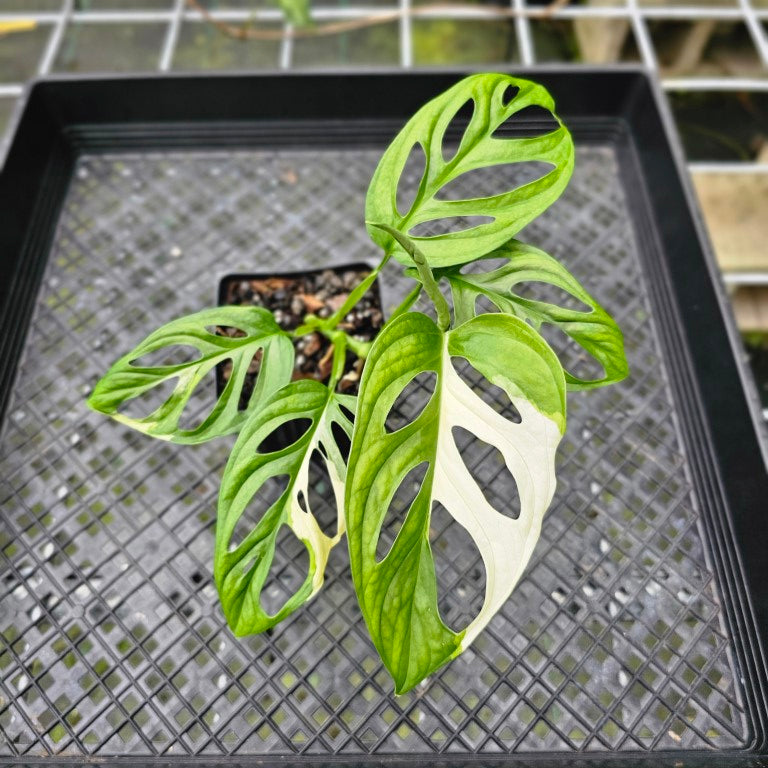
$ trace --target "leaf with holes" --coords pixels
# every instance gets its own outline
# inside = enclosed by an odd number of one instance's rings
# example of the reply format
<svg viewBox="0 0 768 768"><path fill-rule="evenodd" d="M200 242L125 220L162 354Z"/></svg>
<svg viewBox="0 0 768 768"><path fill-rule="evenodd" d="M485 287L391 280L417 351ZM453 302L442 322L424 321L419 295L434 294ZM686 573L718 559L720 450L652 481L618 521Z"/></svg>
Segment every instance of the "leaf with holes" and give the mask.
<svg viewBox="0 0 768 768"><path fill-rule="evenodd" d="M431 319L420 313L408 313L391 322L374 342L363 375L348 467L346 508L351 567L359 602L374 643L395 681L396 693L407 691L470 644L511 593L531 555L555 487L554 454L565 427L565 384L562 369L554 353L530 326L518 318L498 313L477 317L448 332L442 332ZM482 609L475 619L458 633L447 627L438 612L436 571L428 536L433 503L441 503L476 542L486 570L486 590ZM491 507L462 459L451 432L461 426L499 450L519 489L520 513L516 520ZM376 558L377 544L389 505L407 474L425 461L430 465L385 558ZM408 382L427 370L435 373L435 389L425 407L410 423L393 432L386 429L389 411ZM464 358L482 376L505 392L522 418L519 424L506 419L467 385L453 368L452 357Z"/></svg>
<svg viewBox="0 0 768 768"><path fill-rule="evenodd" d="M255 307L221 307L206 310L174 320L158 329L113 365L96 386L88 401L89 407L150 436L179 443L194 444L237 431L262 398L289 382L293 369L293 348L290 336L278 326L269 310ZM215 405L200 424L189 430L178 426L181 416L204 377L218 364L228 360L233 361L230 378ZM141 418L132 417L118 411L123 404L175 379L176 383L170 395L149 414ZM242 387L249 365L259 350L262 355L259 375L247 409L239 412L238 404ZM143 356L169 354L177 347L191 348L199 355L194 360L178 363L151 365L138 364ZM234 337L219 335L209 330L216 327L232 327L244 332L244 336Z"/></svg>
<svg viewBox="0 0 768 768"><path fill-rule="evenodd" d="M315 380L299 380L269 396L242 429L226 467L219 496L214 563L214 574L225 616L236 636L260 632L275 625L316 594L322 585L329 552L344 533L344 502L345 462L333 433L334 423L351 437L353 424L341 408L354 412L355 398L335 393ZM275 614L269 614L262 605L262 592L274 559L276 542L280 528L285 525L303 542L309 556L309 569L303 583ZM326 536L309 506L309 473L311 457L317 450L327 468L337 509L336 533L332 536ZM265 510L253 528L239 541L233 540L238 523L249 505L271 479L287 477L287 486L278 499ZM307 420L309 424L301 436L290 445L277 451L262 452L263 444L274 432L297 420Z"/></svg>
<svg viewBox="0 0 768 768"><path fill-rule="evenodd" d="M508 261L500 268L484 273L463 273L456 268L440 273L449 281L453 295L456 323L459 324L476 315L476 300L483 295L500 310L528 320L538 330L542 324L552 324L561 330L601 365L604 371L603 378L582 379L565 370L565 379L569 390L586 389L616 383L628 375L622 332L610 315L589 295L567 269L556 260L537 248L518 241L511 241L490 254L487 258L503 258ZM559 306L546 302L525 298L515 291L522 284L531 282L543 283L563 290L585 308L579 309Z"/></svg>
<svg viewBox="0 0 768 768"><path fill-rule="evenodd" d="M555 112L553 99L541 85L502 74L477 74L466 78L422 107L408 122L382 156L369 187L366 200L366 220L375 224L385 224L412 237L432 268L470 262L501 246L553 203L565 188L573 170L574 152L571 136ZM485 197L457 200L445 199L446 187L468 173L480 169L515 163L547 163L552 169L539 178L512 189ZM412 151L420 146L426 162L416 194L410 209L401 211L397 207L398 186ZM527 108L544 109L555 120L556 128L540 135L514 136L515 122L506 123ZM484 217L492 220L457 231L431 236L414 236L412 230L420 225L458 218L471 221L473 217ZM467 103L474 104L473 113L463 133L457 150L452 154L445 145L450 124ZM412 263L403 248L386 232L369 225L369 233L374 241L405 264ZM504 139L495 135L503 126L513 132ZM521 129L530 124L519 120Z"/></svg>

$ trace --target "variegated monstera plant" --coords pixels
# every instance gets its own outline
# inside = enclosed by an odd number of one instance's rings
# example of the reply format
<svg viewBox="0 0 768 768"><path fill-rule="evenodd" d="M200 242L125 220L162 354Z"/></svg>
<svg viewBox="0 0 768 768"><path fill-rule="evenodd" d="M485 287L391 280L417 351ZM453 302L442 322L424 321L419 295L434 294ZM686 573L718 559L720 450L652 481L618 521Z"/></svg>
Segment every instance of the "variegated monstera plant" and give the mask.
<svg viewBox="0 0 768 768"><path fill-rule="evenodd" d="M218 502L214 573L225 616L236 635L262 632L278 623L319 592L331 549L347 534L354 587L371 637L401 694L468 647L510 595L531 556L555 488L555 452L566 427L566 392L611 384L627 374L621 331L611 318L556 259L513 237L558 198L573 172L574 148L569 132L556 115L552 98L542 86L499 73L469 76L421 108L405 125L381 158L366 196L367 231L384 252L380 263L331 318L309 316L295 332L284 332L268 310L251 306L210 309L165 324L112 366L89 398L90 406L148 435L179 443L197 443L232 433L239 435L225 470ZM449 628L439 614L437 579L429 533L433 504L440 503L475 541L486 570L485 598L479 614L460 632ZM391 257L400 262L416 286L370 346L361 345L338 327ZM463 461L452 434L459 426L498 449L518 487L521 511L515 519L492 507ZM275 614L264 609L261 593L272 567L278 531L288 525L307 548L309 565L305 580ZM443 192L450 183L473 170L531 161L547 164L547 172L524 185L476 199L452 199ZM292 381L295 336L322 332L334 345L334 367L327 386L313 380ZM225 389L202 424L183 430L178 421L193 391L213 367L230 360L233 369ZM602 366L604 377L587 381L566 371L539 331L543 323L556 326ZM327 536L309 508L309 466L313 452L326 463L338 512L337 533ZM419 490L403 517L397 537L383 557L376 551L392 498L410 471L426 466ZM409 383L427 371L434 380L434 391L419 414L399 430L387 429L388 412ZM513 422L485 402L452 367L457 357L505 394L521 418ZM232 536L248 505L271 478L288 476L287 488L238 542ZM125 402L174 379L172 393L145 418L130 418L118 410ZM423 150L424 169L409 209L398 209L398 186L413 149ZM531 106L548 111L554 127L536 135L498 130ZM348 348L366 359L358 398L338 393L337 387ZM530 281L553 285L578 301L579 310L525 297L519 287ZM281 450L261 452L263 440L280 425L301 419L308 425L299 439ZM145 365L139 359L174 345L192 346L198 353L194 361L170 365ZM484 223L434 236L415 236L415 227L440 220L481 216ZM260 375L246 411L237 406L248 364L261 351ZM457 147L447 147L446 130L463 107L473 107ZM435 318L409 309L422 291L433 304ZM352 440L347 459L336 441L339 428ZM237 337L216 335L216 326L236 327L245 334ZM489 300L497 311L477 314L479 298ZM477 269L493 257L494 269ZM450 288L450 305L440 286Z"/></svg>

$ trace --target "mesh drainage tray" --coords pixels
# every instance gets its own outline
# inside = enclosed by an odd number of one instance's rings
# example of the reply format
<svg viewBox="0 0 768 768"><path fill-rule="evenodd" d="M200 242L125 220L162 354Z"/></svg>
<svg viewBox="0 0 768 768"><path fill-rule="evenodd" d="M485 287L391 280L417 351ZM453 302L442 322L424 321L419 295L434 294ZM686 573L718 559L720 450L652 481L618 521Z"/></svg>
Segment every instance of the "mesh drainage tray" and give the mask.
<svg viewBox="0 0 768 768"><path fill-rule="evenodd" d="M211 577L216 494L230 439L191 448L150 440L85 409L84 397L110 363L150 330L173 317L215 304L218 279L228 272L284 271L378 258L362 224L365 188L382 149L415 108L459 79L456 72L51 80L33 86L0 180L0 405L0 762L133 756L138 763L237 756L269 763L567 764L761 765L766 749L765 667L759 643L768 623L765 581L768 483L715 270L693 215L662 100L643 72L628 69L597 72L539 69L523 73L547 85L576 138L578 164L563 197L523 237L562 259L616 318L625 332L632 375L619 386L569 396L569 428L559 453L559 487L532 561L511 599L469 651L406 696L395 697L358 612L343 546L334 551L322 594L270 633L237 641L224 625ZM478 598L478 560L455 525L435 531L444 611L457 616ZM408 286L395 267L381 277L384 307L392 307ZM287 544L277 554L277 569L290 580L296 551Z"/></svg>

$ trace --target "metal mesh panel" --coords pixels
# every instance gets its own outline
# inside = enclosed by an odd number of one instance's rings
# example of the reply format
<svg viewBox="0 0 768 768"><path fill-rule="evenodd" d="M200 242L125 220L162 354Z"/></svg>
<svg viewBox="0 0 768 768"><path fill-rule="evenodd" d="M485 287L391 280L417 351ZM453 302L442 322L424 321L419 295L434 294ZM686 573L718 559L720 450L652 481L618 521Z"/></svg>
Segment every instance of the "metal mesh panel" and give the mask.
<svg viewBox="0 0 768 768"><path fill-rule="evenodd" d="M111 362L158 324L214 303L219 275L229 271L279 270L377 257L361 223L364 190L379 153L374 151L85 156L81 158L64 208L2 435L0 459L0 633L0 754L139 754L471 752L734 748L747 746L750 729L691 485L613 149L584 147L568 192L524 237L565 261L593 294L614 312L625 333L633 375L619 386L569 396L569 425L559 453L559 488L529 568L516 591L471 649L409 694L396 698L363 625L355 600L344 545L331 556L325 588L316 599L270 633L237 641L225 627L211 578L216 492L232 438L193 448L153 441L86 410L83 399ZM482 590L482 565L462 530L438 514L432 529L441 583L441 607L450 621L466 621ZM486 448L475 445L464 453L470 466L498 495L511 494ZM394 304L408 287L394 267L383 276L384 306ZM292 580L296 547L289 539L278 550L276 570ZM587 363L555 343L577 369Z"/></svg>

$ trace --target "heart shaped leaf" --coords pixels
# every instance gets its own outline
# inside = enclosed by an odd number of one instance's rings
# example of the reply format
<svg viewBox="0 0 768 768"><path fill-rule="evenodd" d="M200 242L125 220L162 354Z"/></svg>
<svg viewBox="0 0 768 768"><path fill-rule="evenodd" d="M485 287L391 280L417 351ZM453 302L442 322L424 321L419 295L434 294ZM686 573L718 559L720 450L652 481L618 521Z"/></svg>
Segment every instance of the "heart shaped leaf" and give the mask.
<svg viewBox="0 0 768 768"><path fill-rule="evenodd" d="M523 572L539 536L541 521L555 491L554 456L565 425L565 384L561 366L551 349L526 322L505 314L479 316L450 331L442 332L428 316L409 312L390 323L374 342L364 371L348 467L346 511L352 573L363 614L376 647L394 679L397 694L408 690L469 645L508 597ZM428 537L433 502L440 502L477 543L486 571L486 592L481 612L462 631L454 632L439 616L435 565ZM520 516L515 520L491 506L463 461L452 434L453 427L462 427L499 450L518 487L521 504ZM377 545L389 504L406 475L424 462L428 463L424 479L385 558L377 560ZM386 419L393 404L412 379L426 371L436 374L435 389L427 404L414 420L392 433L386 429ZM451 357L461 357L506 394L523 419L519 424L506 419L469 387L454 370Z"/></svg>
<svg viewBox="0 0 768 768"><path fill-rule="evenodd" d="M564 266L543 251L519 241L511 241L490 254L488 258L504 257L508 262L492 272L462 274L457 268L443 273L449 282L452 290L456 323L459 324L474 316L477 299L484 295L500 310L530 321L537 330L546 323L556 326L599 362L605 373L604 377L590 380L579 378L565 370L565 379L569 390L588 389L617 382L627 377L628 369L621 330L611 317L583 288ZM515 292L515 288L526 282L539 282L558 287L588 307L589 311L557 306L550 303L524 298Z"/></svg>
<svg viewBox="0 0 768 768"><path fill-rule="evenodd" d="M239 636L263 631L275 625L316 594L323 582L326 563L331 549L344 533L344 501L345 463L333 433L334 422L350 437L353 424L340 408L354 409L356 398L337 394L315 380L299 380L286 386L266 398L241 431L225 470L219 497L214 564L214 574L225 616L233 632ZM304 581L275 614L268 613L262 604L262 591L272 566L278 534L283 525L289 527L307 549L310 564ZM309 507L309 473L311 456L316 451L322 456L330 479L337 508L337 531L332 537L324 533ZM286 488L275 501L264 510L256 524L239 541L233 541L238 523L248 507L271 479L287 477ZM262 443L276 430L298 420L306 420L308 425L296 441L281 450L262 452Z"/></svg>
<svg viewBox="0 0 768 768"><path fill-rule="evenodd" d="M198 443L237 431L262 397L288 383L293 370L293 348L290 336L279 327L268 310L255 307L220 307L206 310L174 320L158 329L113 365L96 386L88 401L90 407L148 435L178 443ZM221 395L207 416L194 429L179 428L179 421L198 385L217 364L232 360L230 377ZM176 383L170 395L149 414L141 418L129 416L117 410L126 402L175 379ZM247 409L239 412L238 405L243 384L249 365L259 350L262 355L258 378ZM141 358L149 355L160 357L178 347L192 348L198 355L194 360L168 364L141 364ZM218 335L211 330L217 327L238 328L244 335L235 337Z"/></svg>
<svg viewBox="0 0 768 768"><path fill-rule="evenodd" d="M417 244L431 267L465 264L501 246L553 203L565 187L572 173L574 158L573 142L567 129L554 112L554 102L546 89L535 83L501 74L477 74L466 78L422 107L407 123L384 153L372 178L366 198L366 220L388 226L410 236ZM546 174L526 184L485 197L453 200L441 196L447 186L468 172L487 167L528 162L547 163L553 167ZM528 107L539 107L551 114L558 127L541 135L498 138L495 134L504 123ZM398 185L411 153L420 146L425 156L424 170L413 202L407 211L397 210ZM415 227L439 220L490 216L491 221L461 230L433 236L415 237L412 232ZM473 105L473 112L456 152L451 154L446 147L446 133L452 121L467 103ZM369 225L369 233L374 241L406 265L412 261L401 246L386 232Z"/></svg>

